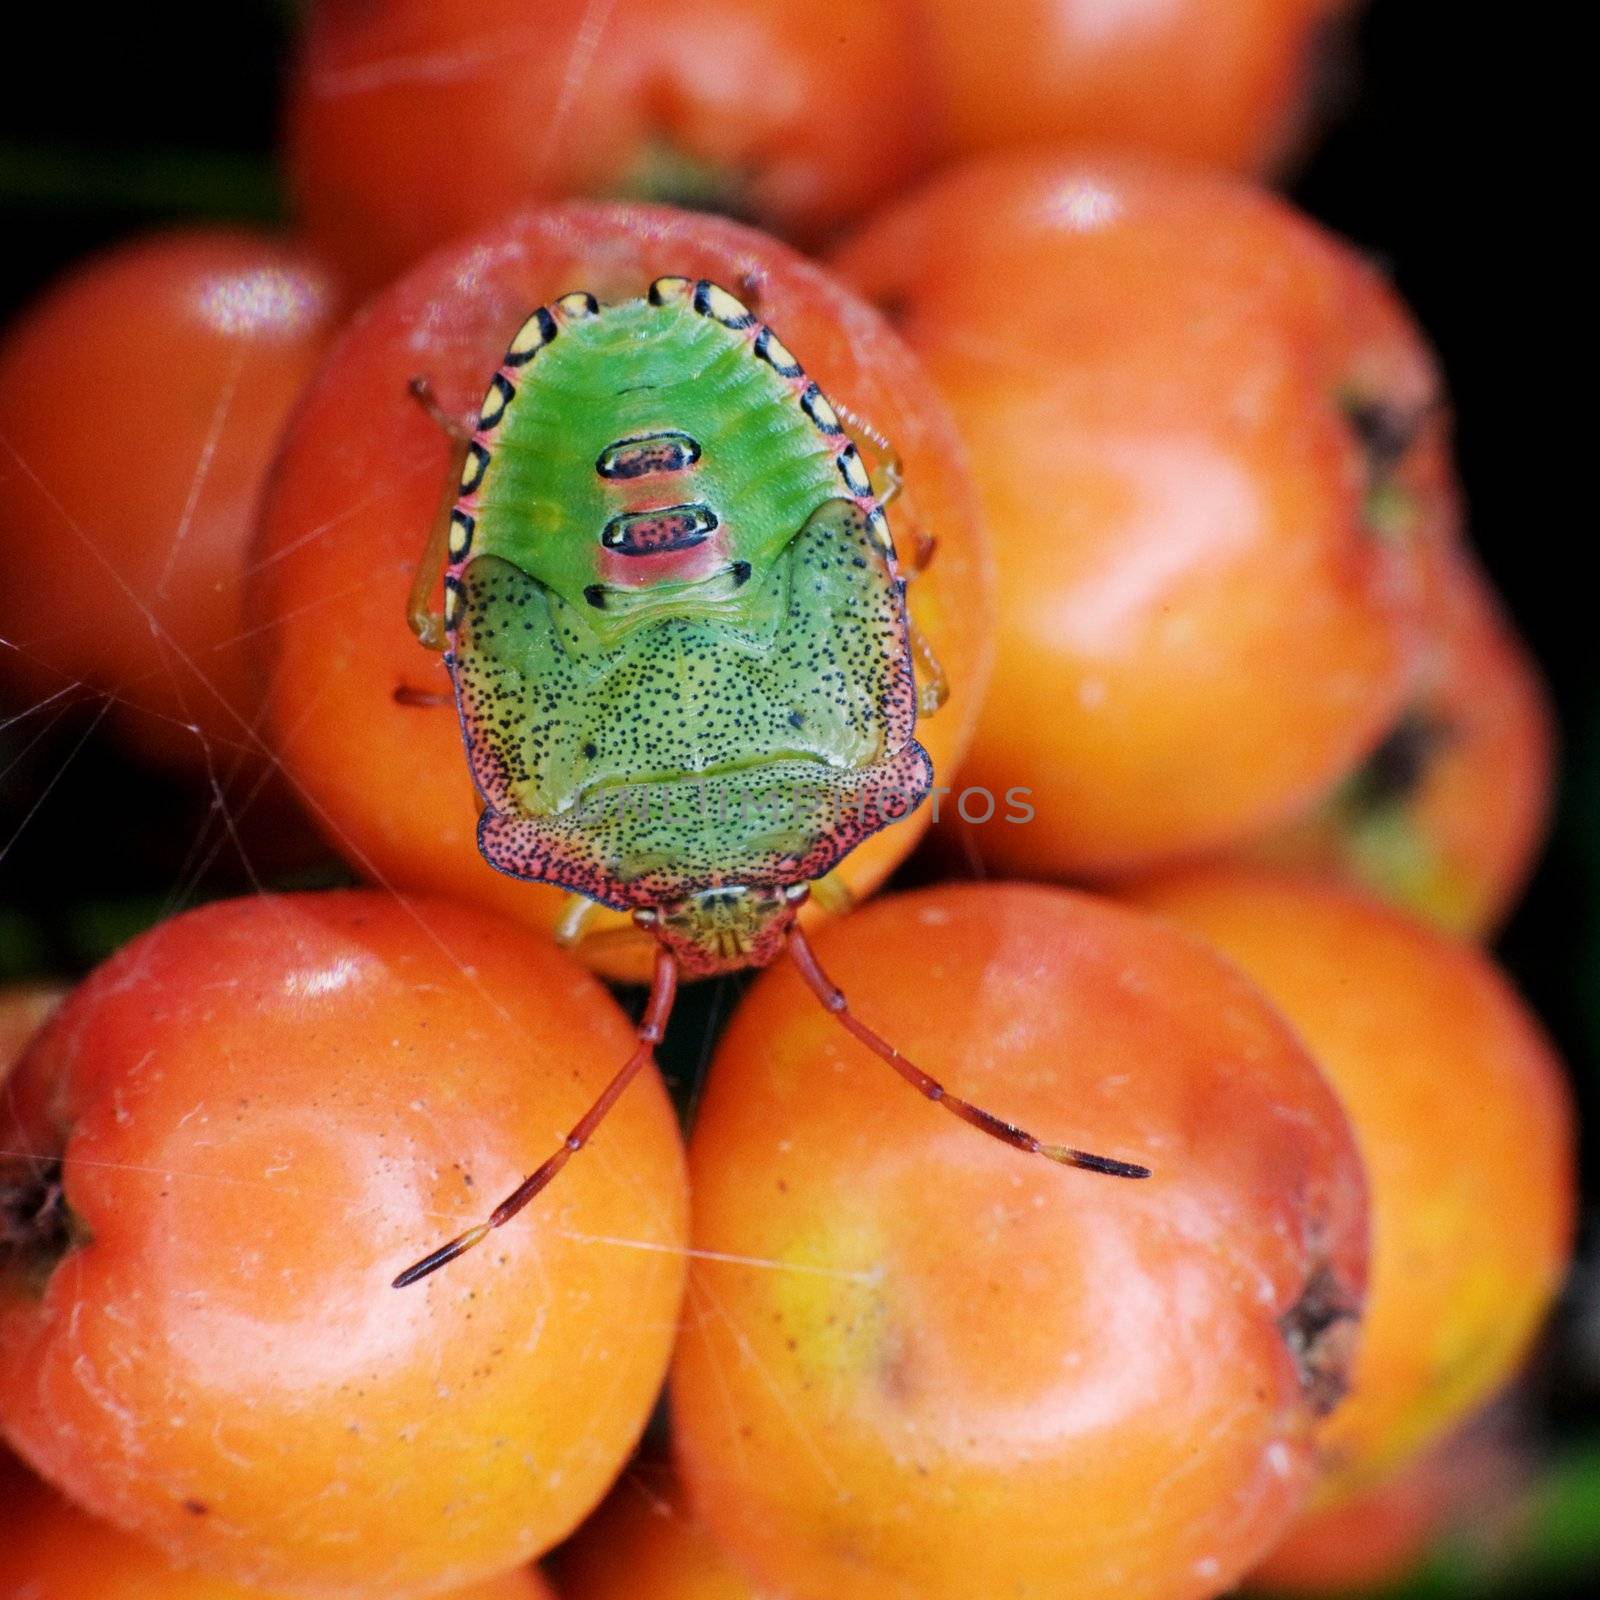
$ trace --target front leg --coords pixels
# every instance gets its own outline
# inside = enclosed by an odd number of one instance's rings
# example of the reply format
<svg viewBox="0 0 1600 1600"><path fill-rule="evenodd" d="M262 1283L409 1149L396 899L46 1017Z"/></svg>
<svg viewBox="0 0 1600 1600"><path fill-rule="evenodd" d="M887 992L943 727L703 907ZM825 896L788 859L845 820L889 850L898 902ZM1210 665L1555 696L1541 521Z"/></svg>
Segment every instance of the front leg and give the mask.
<svg viewBox="0 0 1600 1600"><path fill-rule="evenodd" d="M853 910L856 903L854 895L836 869L809 885L810 897L820 908L831 915L842 916Z"/></svg>
<svg viewBox="0 0 1600 1600"><path fill-rule="evenodd" d="M597 902L576 892L569 892L563 904L561 914L553 930L553 936L557 945L565 949L571 949L583 940L594 916L601 908Z"/></svg>
<svg viewBox="0 0 1600 1600"><path fill-rule="evenodd" d="M441 407L426 377L413 377L408 386L409 393L452 443L452 466L444 495L413 577L407 612L408 624L423 647L443 653L449 645L443 612L433 603L448 562L450 517L457 495L457 487L470 431Z"/></svg>

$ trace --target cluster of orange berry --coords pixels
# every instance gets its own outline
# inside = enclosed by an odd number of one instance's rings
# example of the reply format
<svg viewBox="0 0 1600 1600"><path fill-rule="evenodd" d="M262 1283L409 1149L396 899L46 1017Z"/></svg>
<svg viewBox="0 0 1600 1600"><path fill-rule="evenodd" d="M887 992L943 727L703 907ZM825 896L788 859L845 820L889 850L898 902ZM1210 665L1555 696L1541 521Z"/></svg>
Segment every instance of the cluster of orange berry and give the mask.
<svg viewBox="0 0 1600 1600"><path fill-rule="evenodd" d="M248 1600L248 1595L597 1600L1209 1600L1245 1582L1334 1593L1401 1567L1491 1479L1472 1421L1511 1385L1568 1270L1576 1204L1573 1114L1562 1063L1484 948L1521 892L1548 813L1553 737L1544 687L1466 542L1439 364L1383 273L1264 186L1308 129L1308 60L1337 0L1179 0L1159 10L1026 0L861 0L826 18L810 0L331 0L312 7L292 76L287 155L295 234L195 228L110 250L49 289L0 343L0 675L19 710L90 695L111 737L218 802L268 889L337 857L362 885L222 899L159 921L76 984L0 992L0 1440L0 1600ZM781 963L754 981L717 1037L686 1145L665 1081L648 1067L536 1204L423 1286L389 1287L421 1249L476 1221L578 1123L635 1043L635 1026L602 983L646 977L653 943L622 911L600 910L574 944L561 891L489 868L448 675L406 626L414 573L490 378L524 317L576 289L615 304L668 275L722 286L781 338L882 470L918 648L949 693L916 727L946 796L859 844L800 913L808 938L897 1059L1044 1141L1149 1167L1147 1182L1113 1183L982 1134L899 1084ZM116 835L119 797L97 794L82 827ZM865 903L912 854L916 887Z"/></svg>

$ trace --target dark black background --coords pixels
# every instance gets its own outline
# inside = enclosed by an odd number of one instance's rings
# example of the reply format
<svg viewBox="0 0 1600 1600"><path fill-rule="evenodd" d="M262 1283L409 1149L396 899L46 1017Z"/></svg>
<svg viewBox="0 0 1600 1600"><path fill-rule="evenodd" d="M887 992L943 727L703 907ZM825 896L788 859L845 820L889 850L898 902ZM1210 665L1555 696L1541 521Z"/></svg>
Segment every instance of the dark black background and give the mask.
<svg viewBox="0 0 1600 1600"><path fill-rule="evenodd" d="M1331 77L1330 120L1290 186L1301 206L1384 262L1440 351L1456 403L1459 459L1477 547L1548 672L1565 734L1560 808L1553 840L1527 899L1503 937L1502 955L1558 1037L1595 1125L1591 1057L1599 1032L1596 821L1600 821L1600 716L1593 625L1580 617L1593 519L1584 496L1573 398L1584 373L1567 262L1575 235L1550 199L1564 159L1540 106L1556 96L1563 45L1551 35L1550 8L1526 7L1526 15L1444 1L1376 0L1361 17ZM96 245L144 227L200 216L270 218L282 214L272 164L281 74L295 19L290 0L241 0L210 6L178 3L36 9L48 47L0 46L0 314L7 314L65 264ZM78 755L73 780L47 796L0 863L0 906L25 908L43 964L71 963L84 944L68 913L80 900L165 892L136 850L93 859L73 850L77 811L111 797L132 834L190 802L94 745ZM59 766L64 751L45 747L0 777L0 846L13 837ZM1557 1416L1568 1429L1593 1412L1594 1381L1567 1371L1561 1378ZM0 733L0 769L14 755ZM1587 204L1585 182L1568 203Z"/></svg>

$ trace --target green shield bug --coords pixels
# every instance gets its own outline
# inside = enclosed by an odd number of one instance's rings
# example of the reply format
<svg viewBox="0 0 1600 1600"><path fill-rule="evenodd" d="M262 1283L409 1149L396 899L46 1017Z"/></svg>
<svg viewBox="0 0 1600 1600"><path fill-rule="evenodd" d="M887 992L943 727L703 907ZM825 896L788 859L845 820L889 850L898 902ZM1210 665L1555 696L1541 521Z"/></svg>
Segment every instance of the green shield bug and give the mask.
<svg viewBox="0 0 1600 1600"><path fill-rule="evenodd" d="M898 463L879 439L888 485L881 497L843 418L773 331L724 288L701 278L658 277L643 298L605 305L578 291L533 311L513 338L463 446L461 478L419 566L409 618L421 642L446 653L472 775L483 803L478 846L495 869L628 912L657 940L653 982L634 1052L556 1152L481 1222L399 1275L403 1287L453 1260L526 1205L585 1142L662 1038L680 976L764 966L786 949L824 1007L922 1093L994 1137L1059 1162L1117 1176L1146 1177L1147 1169L1043 1141L948 1092L852 1015L795 921L807 894L861 840L908 813L928 794L934 774L914 726L942 700L941 674L907 618L905 587L884 507L898 485ZM444 611L430 609L442 568Z"/></svg>

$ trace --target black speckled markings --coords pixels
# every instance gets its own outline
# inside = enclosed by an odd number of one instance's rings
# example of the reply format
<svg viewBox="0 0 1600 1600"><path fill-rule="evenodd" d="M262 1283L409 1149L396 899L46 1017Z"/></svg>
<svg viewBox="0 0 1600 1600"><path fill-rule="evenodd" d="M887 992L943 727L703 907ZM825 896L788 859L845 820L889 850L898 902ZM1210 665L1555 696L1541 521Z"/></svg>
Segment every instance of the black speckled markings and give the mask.
<svg viewBox="0 0 1600 1600"><path fill-rule="evenodd" d="M618 439L601 452L596 462L596 471L602 479L615 481L680 471L697 463L701 457L701 447L698 441L678 429Z"/></svg>
<svg viewBox="0 0 1600 1600"><path fill-rule="evenodd" d="M625 556L656 555L692 548L702 543L720 523L716 514L703 502L694 503L619 515L607 522L600 540L606 548Z"/></svg>
<svg viewBox="0 0 1600 1600"><path fill-rule="evenodd" d="M465 574L464 644L455 665L475 778L488 806L479 840L492 866L516 876L557 883L614 905L646 905L721 884L785 884L819 877L866 835L905 813L932 783L928 759L914 739L915 687L906 640L903 586L891 576L867 514L848 500L821 506L764 581L777 586L777 628L759 649L727 621L684 616L637 631L623 650L595 651L557 597L506 561L483 556ZM790 811L785 827L730 829L717 813L767 789L782 792ZM685 793L695 795L695 815L670 809ZM613 805L595 806L594 794L616 797Z"/></svg>
<svg viewBox="0 0 1600 1600"><path fill-rule="evenodd" d="M916 698L901 581L888 525L863 462L834 407L776 335L731 294L705 279L662 277L648 288L650 304L681 306L740 334L749 356L769 367L829 447L838 485L772 566L758 574L743 560L727 569L752 610L671 613L621 634L596 635L593 610L607 610L607 589L591 583L575 607L506 560L474 551L477 491L525 365L574 320L604 313L587 294L568 294L525 319L488 388L450 527L445 610L454 676L473 775L484 801L478 843L492 866L512 876L560 885L617 907L651 907L725 885L782 887L818 879L867 836L910 811L932 784L931 762L914 737ZM678 503L612 515L601 540L611 554L644 555L691 548L717 530L718 514L704 502L686 497ZM614 438L593 461L600 480L623 481L683 473L681 494L689 488L703 445L679 427ZM782 825L736 815L754 792L782 792L788 809Z"/></svg>

